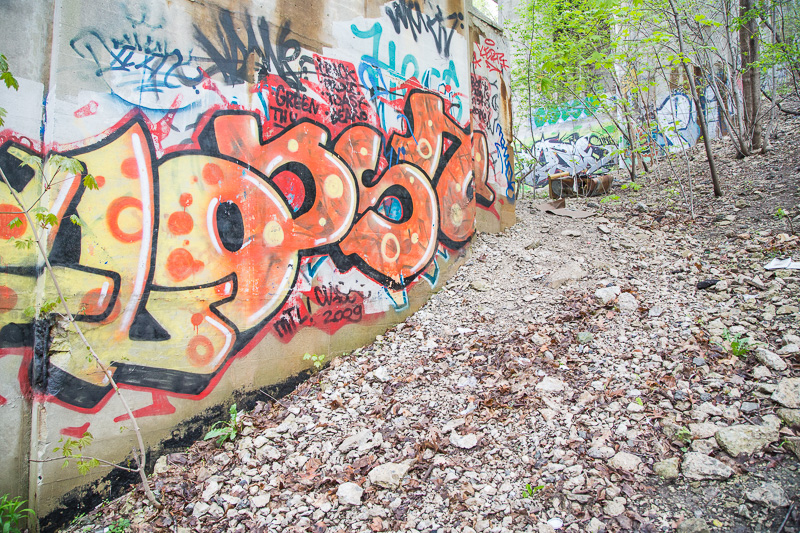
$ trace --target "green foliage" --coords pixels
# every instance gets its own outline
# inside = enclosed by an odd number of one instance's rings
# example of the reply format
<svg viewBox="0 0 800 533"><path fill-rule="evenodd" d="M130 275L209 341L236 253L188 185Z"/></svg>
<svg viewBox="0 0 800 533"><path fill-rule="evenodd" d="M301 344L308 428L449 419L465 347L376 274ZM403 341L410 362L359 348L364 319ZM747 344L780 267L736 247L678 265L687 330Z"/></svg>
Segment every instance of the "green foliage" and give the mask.
<svg viewBox="0 0 800 533"><path fill-rule="evenodd" d="M326 358L326 354L313 354L307 353L303 355L303 360L311 360L313 363L316 369L320 369L324 364Z"/></svg>
<svg viewBox="0 0 800 533"><path fill-rule="evenodd" d="M124 533L130 528L131 524L130 520L125 518L120 518L108 527L108 533Z"/></svg>
<svg viewBox="0 0 800 533"><path fill-rule="evenodd" d="M58 219L56 215L46 211L35 213L35 219L43 229L47 229L53 226L58 225ZM44 209L43 207L38 209Z"/></svg>
<svg viewBox="0 0 800 533"><path fill-rule="evenodd" d="M752 349L752 347L750 339L745 337L741 334L733 334L729 332L727 328L723 332L722 338L729 343L731 352L734 355L741 358L745 358Z"/></svg>
<svg viewBox="0 0 800 533"><path fill-rule="evenodd" d="M69 465L70 459L74 459L80 475L86 475L92 469L100 465L99 459L83 456L82 451L86 448L93 442L93 435L86 431L80 439L64 438L59 439L60 446L53 449L54 454L60 450L62 455L65 459L62 468L66 468Z"/></svg>
<svg viewBox="0 0 800 533"><path fill-rule="evenodd" d="M0 53L0 79L6 86L6 88L18 90L19 86L17 81L11 72L6 56ZM0 126L4 126L4 118L6 115L6 111L4 108L0 108Z"/></svg>
<svg viewBox="0 0 800 533"><path fill-rule="evenodd" d="M643 37L635 32L646 17L654 18L641 1L605 0L526 0L518 7L519 22L509 26L514 39L525 44L524 53L515 57L512 85L514 92L523 99L522 112L540 107L555 109L568 99L586 103L574 109L577 115L581 110L591 117L597 112L607 114L611 111L627 112L627 101L613 96L621 90L624 96L647 92L655 83L645 75L649 69L641 53Z"/></svg>
<svg viewBox="0 0 800 533"><path fill-rule="evenodd" d="M22 500L18 497L12 499L6 494L0 497L0 533L20 533L19 524L23 519L30 518L34 516L33 510L26 508L22 508L26 501Z"/></svg>
<svg viewBox="0 0 800 533"><path fill-rule="evenodd" d="M237 405L233 404L229 409L229 421L217 421L203 439L208 440L216 438L218 446L222 445L226 440L234 441L240 430L241 426L240 421L241 413L237 411Z"/></svg>
<svg viewBox="0 0 800 533"><path fill-rule="evenodd" d="M621 185L621 189L626 190L630 189L635 192L637 192L642 188L642 184L641 184L637 182L630 182Z"/></svg>
<svg viewBox="0 0 800 533"><path fill-rule="evenodd" d="M28 306L23 310L23 314L27 317L31 319L37 319L42 316L46 316L54 311L58 305L59 302L52 300L47 300L37 307L35 306Z"/></svg>
<svg viewBox="0 0 800 533"><path fill-rule="evenodd" d="M674 437L677 440L685 444L689 444L692 439L692 435L690 430L685 427L681 427L676 433Z"/></svg>
<svg viewBox="0 0 800 533"><path fill-rule="evenodd" d="M14 240L14 244L17 249L21 250L25 250L29 249L34 245L35 241L29 238L30 239L18 239Z"/></svg>
<svg viewBox="0 0 800 533"><path fill-rule="evenodd" d="M21 166L27 166L33 169L36 175L40 177L46 169L49 178L44 180L44 187L47 191L53 186L56 178L64 174L79 175L83 174L83 184L88 189L97 189L98 185L94 177L85 172L84 165L76 159L55 154L48 158L46 168L40 157L19 150L9 151L21 161ZM43 230L47 230L59 224L58 216L44 207L32 207L26 210L24 206L18 206L22 209L31 214L36 225ZM24 314L30 318L37 318L48 314L54 311L59 302L53 301L47 301L38 307L29 307L24 310ZM37 243L34 238L28 237L26 238L12 238L15 248L22 250L29 250ZM15 217L7 225L12 229L23 227L22 217ZM70 215L70 220L74 225L82 226L83 222L77 214ZM0 55L0 72L2 69L4 58Z"/></svg>
<svg viewBox="0 0 800 533"><path fill-rule="evenodd" d="M80 522L86 517L86 513L85 512L81 512L74 516L70 522L70 526L72 526L76 525Z"/></svg>
<svg viewBox="0 0 800 533"><path fill-rule="evenodd" d="M34 170L36 177L40 177L43 173L47 172L52 178L59 174L64 173L75 175L80 175L84 174L85 170L83 163L76 159L58 154L53 154L48 157L46 163L46 169L42 157L22 151L17 151L13 154L21 161L21 165L27 166ZM97 184L93 177L89 181L87 187L97 189ZM88 181L84 179L84 185ZM52 183L47 184L52 186Z"/></svg>
<svg viewBox="0 0 800 533"><path fill-rule="evenodd" d="M536 493L544 488L544 485L532 486L530 483L526 484L522 494L523 498L532 498Z"/></svg>
<svg viewBox="0 0 800 533"><path fill-rule="evenodd" d="M600 198L600 203L613 203L618 201L622 198L618 195L608 195L610 196L606 196L601 199Z"/></svg>

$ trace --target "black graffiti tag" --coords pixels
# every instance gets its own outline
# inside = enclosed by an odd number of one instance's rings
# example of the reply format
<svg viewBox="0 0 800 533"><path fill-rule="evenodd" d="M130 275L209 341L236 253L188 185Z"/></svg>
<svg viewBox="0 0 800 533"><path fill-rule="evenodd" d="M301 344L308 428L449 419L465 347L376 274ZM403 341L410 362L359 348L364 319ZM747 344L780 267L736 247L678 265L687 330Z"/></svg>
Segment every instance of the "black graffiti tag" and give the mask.
<svg viewBox="0 0 800 533"><path fill-rule="evenodd" d="M141 37L137 34L124 34L120 39L114 38L107 40L98 30L88 30L70 40L70 46L80 56L85 58L92 57L98 68L95 74L100 78L107 72L133 73L140 92L160 94L166 89L173 89L182 86L194 86L202 81L202 74L198 74L197 69L190 66L191 56L186 56L177 48L172 49L164 42L155 40L150 37ZM193 74L185 74L184 69L194 70Z"/></svg>
<svg viewBox="0 0 800 533"><path fill-rule="evenodd" d="M433 37L438 54L449 58L451 40L458 26L463 27L464 15L460 12L454 12L445 17L440 7L436 5L436 13L432 16L422 14L419 3L406 0L396 0L386 7L385 11L392 23L397 34L401 33L401 27L412 32L413 39L417 41L418 35L427 32ZM445 26L447 21L451 22L449 27Z"/></svg>
<svg viewBox="0 0 800 533"><path fill-rule="evenodd" d="M227 11L222 11L219 16L216 32L219 43L215 44L196 24L194 27L195 37L206 54L211 65L206 71L208 75L220 73L227 84L233 85L256 81L248 78L248 63L251 56L257 56L257 79L261 80L270 74L278 74L293 90L304 92L306 89L301 80L309 74L306 64L313 64L313 59L306 55L301 55L301 45L297 40L289 37L291 30L289 22L282 24L278 31L278 39L273 47L269 24L263 16L254 21L247 14L246 35L243 40L235 25L232 15ZM296 60L299 65L298 71L293 64Z"/></svg>

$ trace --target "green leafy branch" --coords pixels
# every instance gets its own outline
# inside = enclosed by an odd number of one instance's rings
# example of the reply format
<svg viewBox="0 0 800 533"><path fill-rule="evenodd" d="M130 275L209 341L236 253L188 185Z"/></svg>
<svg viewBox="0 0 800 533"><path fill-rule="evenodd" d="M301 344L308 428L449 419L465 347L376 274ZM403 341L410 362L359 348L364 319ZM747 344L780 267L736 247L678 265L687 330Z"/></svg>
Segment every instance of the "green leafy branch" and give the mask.
<svg viewBox="0 0 800 533"><path fill-rule="evenodd" d="M61 457L52 458L41 460L35 460L31 459L31 462L43 463L46 462L59 461L63 458L62 468L68 468L70 460L74 460L80 474L85 475L95 468L101 466L106 466L116 468L130 472L138 472L137 468L131 468L105 460L83 454L84 449L89 447L94 439L91 433L85 432L81 438L77 439L61 437L58 442L61 446L53 448L54 453L61 452Z"/></svg>
<svg viewBox="0 0 800 533"><path fill-rule="evenodd" d="M159 509L163 507L153 493L145 471L146 457L146 450L140 428L131 408L108 367L102 361L86 337L71 311L49 259L42 236L35 229L38 223L33 217L40 212L44 217L37 217L39 227L48 226L54 220L44 212L35 210L26 206L16 189L11 184L4 171L0 167L0 176L26 219L33 233L33 241L38 249L64 312L65 319L72 327L88 351L89 355L102 371L121 402L131 422L137 438L138 453L134 452L134 457L137 467L132 469L97 458L97 463L138 473L142 482L142 487L146 496L153 506ZM57 170L53 176L66 169L76 175L84 171L83 164L74 159L54 155L49 158L48 162L56 165ZM94 458L81 455L79 461L79 470L86 472L95 465ZM27 162L23 158L23 164L27 164L39 172L43 171L41 159L35 158ZM95 179L87 173L84 176L84 185L88 188L98 188ZM67 450L80 452L83 448L70 444ZM45 184L49 187L55 184L52 178ZM32 462L46 462L50 460L39 461L31 459Z"/></svg>
<svg viewBox="0 0 800 533"><path fill-rule="evenodd" d="M0 54L0 78L5 84L7 88L17 90L19 89L18 82L10 71L9 65L5 55ZM6 115L6 111L4 108L0 108L0 126L4 126L4 118Z"/></svg>

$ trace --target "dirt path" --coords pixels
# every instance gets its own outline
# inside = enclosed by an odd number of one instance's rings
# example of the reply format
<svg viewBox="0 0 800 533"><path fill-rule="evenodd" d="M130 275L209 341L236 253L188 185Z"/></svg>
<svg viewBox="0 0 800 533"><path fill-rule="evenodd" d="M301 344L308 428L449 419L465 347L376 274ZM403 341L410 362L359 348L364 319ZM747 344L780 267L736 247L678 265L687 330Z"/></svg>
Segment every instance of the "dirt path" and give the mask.
<svg viewBox="0 0 800 533"><path fill-rule="evenodd" d="M721 163L727 196L715 201L696 183L697 218L691 221L666 177L648 177L640 190L613 191L620 199L594 204L595 216L579 221L541 213L529 199L518 202L518 224L501 235L478 235L466 265L420 311L370 345L338 360L279 402L268 401L244 417L244 435L219 449L206 441L160 460L154 482L166 509L156 512L135 491L73 525L69 531L99 531L122 518L139 531L490 531L776 531L788 515L783 531L798 531L800 515L789 507L800 493L793 424L800 422L799 409L778 409L800 398L800 387L782 392L798 372L800 271L765 272L762 266L774 255L800 256L799 237L786 235L786 221L773 216L778 206L797 218L800 157L798 121L785 123L774 155ZM724 336L748 338L776 356L732 355ZM707 290L697 289L698 281L721 280ZM588 202L576 199L569 205L585 207ZM701 156L692 163L702 174Z"/></svg>

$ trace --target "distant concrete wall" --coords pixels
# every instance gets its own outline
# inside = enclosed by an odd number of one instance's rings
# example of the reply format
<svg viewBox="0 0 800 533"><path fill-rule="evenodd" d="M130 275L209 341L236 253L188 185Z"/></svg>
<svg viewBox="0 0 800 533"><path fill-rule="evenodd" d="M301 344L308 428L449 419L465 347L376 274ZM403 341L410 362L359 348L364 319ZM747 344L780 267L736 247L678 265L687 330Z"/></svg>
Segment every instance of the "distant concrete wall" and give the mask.
<svg viewBox="0 0 800 533"><path fill-rule="evenodd" d="M479 143L487 142L488 159L480 159L484 149L480 146L475 155L476 172L486 173L486 189L477 189L477 201L480 208L477 213L479 229L486 231L499 231L515 223L514 203L515 199L514 164L514 154L512 141L513 123L510 89L511 61L507 44L500 29L484 18L476 11L472 11L472 24L470 30L472 49L471 95L471 116L473 131L485 133L477 139Z"/></svg>
<svg viewBox="0 0 800 533"><path fill-rule="evenodd" d="M304 353L335 355L358 348L420 307L459 265L476 230L495 231L514 223L513 161L507 67L502 36L487 24L471 25L469 6L458 0L437 4L394 1L181 0L5 0L0 21L0 45L21 85L19 92L0 90L8 116L0 137L0 166L23 201L57 215L58 225L39 229L68 305L133 407L154 461L159 453L195 438L233 402L251 403L260 389L287 390L314 368ZM56 312L35 320L25 311L55 301L56 293L35 247L18 246L33 235L28 223L11 224L20 209L4 184L0 192L0 420L4 452L0 457L0 491L28 498L46 530L80 507L92 493L107 491L116 474L98 468L85 477L50 460L60 438L94 435L89 453L113 461L129 461L134 438L120 402L68 323ZM27 156L46 157L54 153L77 158L95 178L100 189L86 188L80 175L39 176L19 163Z"/></svg>
<svg viewBox="0 0 800 533"><path fill-rule="evenodd" d="M535 142L535 152L538 158L535 173L538 184L547 184L547 175L567 171L573 173L584 171L594 175L604 174L630 163L630 157L624 137L611 118L601 112L590 99L567 101L554 108L540 107L534 111L532 140L529 127L519 134L521 141L529 145ZM644 106L640 106L640 117L636 117L634 134L643 150L642 154L647 162L652 158L694 146L701 137L697 107L691 97L687 81L681 70L675 69L670 80L659 84L648 94ZM698 80L701 92L701 110L707 122L710 138L718 138L727 134L722 109L712 87ZM640 125L646 124L645 118L654 126L648 131ZM728 80L718 79L718 83L726 84ZM532 184L534 173L526 181Z"/></svg>

